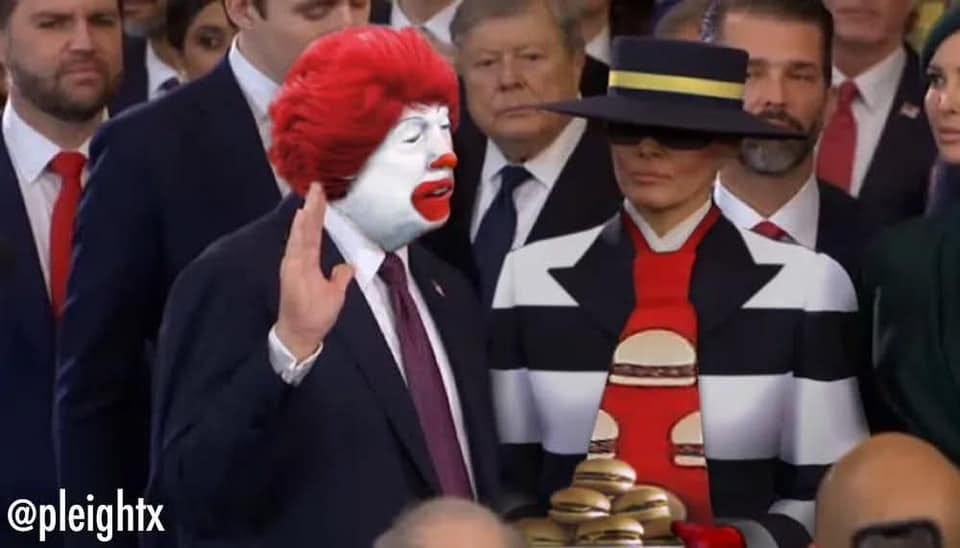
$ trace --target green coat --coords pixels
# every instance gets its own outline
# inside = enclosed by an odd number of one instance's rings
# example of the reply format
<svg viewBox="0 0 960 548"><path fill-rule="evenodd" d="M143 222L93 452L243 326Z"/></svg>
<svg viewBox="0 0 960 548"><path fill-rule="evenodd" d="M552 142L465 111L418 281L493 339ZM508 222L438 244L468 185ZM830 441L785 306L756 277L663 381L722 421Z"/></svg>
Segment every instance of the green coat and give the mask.
<svg viewBox="0 0 960 548"><path fill-rule="evenodd" d="M960 208L955 208L938 217L912 221L888 231L868 253L863 272L863 307L872 313L873 335L873 362L880 388L889 404L911 432L929 440L960 465Z"/></svg>

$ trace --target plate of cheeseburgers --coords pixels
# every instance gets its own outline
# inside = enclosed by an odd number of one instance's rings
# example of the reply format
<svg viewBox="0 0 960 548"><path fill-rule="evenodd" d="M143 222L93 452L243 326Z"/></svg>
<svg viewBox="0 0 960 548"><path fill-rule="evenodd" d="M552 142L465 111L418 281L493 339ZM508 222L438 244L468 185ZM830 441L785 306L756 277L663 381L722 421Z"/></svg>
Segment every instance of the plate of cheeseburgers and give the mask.
<svg viewBox="0 0 960 548"><path fill-rule="evenodd" d="M671 522L686 520L686 508L678 498L667 490L652 484L638 484L635 470L626 462L612 458L591 458L580 463L574 473L572 486L555 492L550 500L551 508L547 518L530 518L517 521L514 525L519 529L531 547L595 547L652 546L660 548L683 548L683 542L671 534Z"/></svg>

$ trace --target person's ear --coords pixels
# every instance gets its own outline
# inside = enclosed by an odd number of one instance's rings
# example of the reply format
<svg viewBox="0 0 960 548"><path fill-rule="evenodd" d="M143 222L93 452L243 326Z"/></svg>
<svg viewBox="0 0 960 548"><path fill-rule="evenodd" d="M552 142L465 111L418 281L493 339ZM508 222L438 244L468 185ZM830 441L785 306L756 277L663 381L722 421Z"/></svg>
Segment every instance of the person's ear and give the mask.
<svg viewBox="0 0 960 548"><path fill-rule="evenodd" d="M252 28L258 19L263 19L263 15L261 12L256 0L223 0L224 9L229 20L240 30L247 30ZM266 0L259 0L261 2L266 2Z"/></svg>

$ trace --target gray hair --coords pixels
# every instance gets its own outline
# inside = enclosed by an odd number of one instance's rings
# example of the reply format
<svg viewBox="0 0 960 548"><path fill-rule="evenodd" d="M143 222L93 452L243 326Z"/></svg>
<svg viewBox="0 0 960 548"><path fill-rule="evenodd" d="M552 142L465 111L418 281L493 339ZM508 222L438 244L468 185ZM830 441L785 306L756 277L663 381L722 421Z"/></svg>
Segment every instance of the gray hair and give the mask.
<svg viewBox="0 0 960 548"><path fill-rule="evenodd" d="M464 37L477 25L490 19L510 17L526 13L540 5L545 6L557 28L561 33L565 47L572 52L582 51L585 47L585 42L581 27L581 15L584 8L578 0L463 0L456 12L450 26L452 42L459 47Z"/></svg>
<svg viewBox="0 0 960 548"><path fill-rule="evenodd" d="M422 548L424 540L429 538L429 531L432 526L442 522L463 521L486 522L492 527L499 528L503 539L501 547L490 548L526 548L527 545L520 533L508 526L495 514L483 506L467 500L454 498L438 498L423 503L413 508L399 517L392 527L375 541L374 548Z"/></svg>

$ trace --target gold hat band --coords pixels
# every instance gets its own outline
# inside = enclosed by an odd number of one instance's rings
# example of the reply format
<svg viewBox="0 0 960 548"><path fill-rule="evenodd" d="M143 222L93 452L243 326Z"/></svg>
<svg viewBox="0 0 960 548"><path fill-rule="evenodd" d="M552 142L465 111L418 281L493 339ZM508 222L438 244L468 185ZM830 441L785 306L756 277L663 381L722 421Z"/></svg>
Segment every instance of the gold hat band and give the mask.
<svg viewBox="0 0 960 548"><path fill-rule="evenodd" d="M611 71L609 77L609 86L642 91L668 92L707 97L737 100L742 100L744 87L742 83L731 82L691 77L627 71Z"/></svg>

